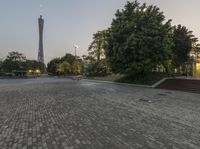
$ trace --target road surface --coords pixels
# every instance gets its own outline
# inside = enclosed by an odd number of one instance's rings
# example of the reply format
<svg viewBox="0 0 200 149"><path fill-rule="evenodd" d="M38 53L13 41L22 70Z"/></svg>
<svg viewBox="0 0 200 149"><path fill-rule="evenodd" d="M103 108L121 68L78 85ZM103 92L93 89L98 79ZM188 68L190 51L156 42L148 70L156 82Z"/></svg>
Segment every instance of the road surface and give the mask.
<svg viewBox="0 0 200 149"><path fill-rule="evenodd" d="M3 149L86 149L200 149L200 94L187 93L139 87L135 87L130 85L123 85L104 83L98 83L94 81L90 81L84 80L78 81L56 78L36 78L38 79L10 80L0 80L0 148Z"/></svg>

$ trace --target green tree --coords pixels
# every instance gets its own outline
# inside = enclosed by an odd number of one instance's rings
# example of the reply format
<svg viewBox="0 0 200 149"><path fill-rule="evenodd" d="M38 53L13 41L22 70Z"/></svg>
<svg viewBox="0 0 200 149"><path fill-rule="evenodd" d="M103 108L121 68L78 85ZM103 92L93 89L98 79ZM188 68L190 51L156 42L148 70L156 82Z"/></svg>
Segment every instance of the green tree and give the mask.
<svg viewBox="0 0 200 149"><path fill-rule="evenodd" d="M174 27L173 36L174 43L173 50L173 62L176 69L177 67L179 71L183 71L184 66L187 61L188 63L189 57L189 55L191 51L196 49L198 52L198 46L196 46L197 41L198 41L192 33L192 31L190 31L184 26L179 25Z"/></svg>
<svg viewBox="0 0 200 149"><path fill-rule="evenodd" d="M85 65L85 71L86 75L95 76L99 76L106 75L107 73L108 67L106 62L105 51L104 46L105 48L106 38L106 30L102 30L104 31L98 31L97 33L93 34L93 40L91 44L88 49L88 57L87 55L84 59Z"/></svg>
<svg viewBox="0 0 200 149"><path fill-rule="evenodd" d="M42 72L46 71L45 70L45 65L42 63L35 60L26 60L25 63L25 67L27 71L30 70L37 70L38 69Z"/></svg>
<svg viewBox="0 0 200 149"><path fill-rule="evenodd" d="M65 57L64 55L61 59L61 63L62 62L66 61L71 64L76 60L76 57L71 54L67 53L66 52Z"/></svg>
<svg viewBox="0 0 200 149"><path fill-rule="evenodd" d="M69 75L73 74L72 68L74 67L76 73L80 71L81 74L82 70L82 60L78 57L76 57L71 54L67 53L66 55L60 58L56 58L51 60L47 65L47 71L52 74L55 75ZM70 66L70 72L69 70L68 63ZM75 65L80 63L80 67L79 69L79 65Z"/></svg>
<svg viewBox="0 0 200 149"><path fill-rule="evenodd" d="M81 72L81 63L78 61L74 61L71 66L71 71L73 75L79 75Z"/></svg>
<svg viewBox="0 0 200 149"><path fill-rule="evenodd" d="M94 58L98 61L100 61L101 57L105 57L104 47L105 43L105 39L106 31L99 31L93 35L93 40L91 44L88 49L88 52L89 56L90 56Z"/></svg>
<svg viewBox="0 0 200 149"><path fill-rule="evenodd" d="M66 61L65 61L62 63L57 65L57 66L56 70L59 75L67 75L71 74L71 65Z"/></svg>
<svg viewBox="0 0 200 149"><path fill-rule="evenodd" d="M7 58L6 59L16 62L14 61L25 61L26 59L26 57L21 53L14 51L13 52L9 52Z"/></svg>
<svg viewBox="0 0 200 149"><path fill-rule="evenodd" d="M198 59L200 58L200 44L195 44L193 47L193 51L197 60Z"/></svg>
<svg viewBox="0 0 200 149"><path fill-rule="evenodd" d="M164 65L171 57L173 40L172 39L172 33L171 20L166 21L165 17L158 7L154 6L147 6L145 3L141 5L136 1L134 2L127 2L123 10L117 10L117 11L111 25L107 32L106 37L105 51L107 59L112 71L117 73L138 74L144 74L145 72L149 72L156 68L159 65Z"/></svg>
<svg viewBox="0 0 200 149"><path fill-rule="evenodd" d="M3 62L0 58L0 71L2 68Z"/></svg>
<svg viewBox="0 0 200 149"><path fill-rule="evenodd" d="M0 59L0 76L3 75L3 67L2 69L3 64L3 60Z"/></svg>
<svg viewBox="0 0 200 149"><path fill-rule="evenodd" d="M55 58L51 60L47 65L47 72L52 73L50 74L56 75L57 73L57 65L61 63L62 63L60 58Z"/></svg>
<svg viewBox="0 0 200 149"><path fill-rule="evenodd" d="M88 76L104 76L108 74L109 72L107 64L106 59L102 59L99 61L95 61L85 62L86 66L85 67L85 74Z"/></svg>
<svg viewBox="0 0 200 149"><path fill-rule="evenodd" d="M26 58L22 53L16 52L15 51L13 52L8 53L8 54L7 58L3 61L2 67L5 72L10 72L18 70L24 70L26 69L25 64Z"/></svg>

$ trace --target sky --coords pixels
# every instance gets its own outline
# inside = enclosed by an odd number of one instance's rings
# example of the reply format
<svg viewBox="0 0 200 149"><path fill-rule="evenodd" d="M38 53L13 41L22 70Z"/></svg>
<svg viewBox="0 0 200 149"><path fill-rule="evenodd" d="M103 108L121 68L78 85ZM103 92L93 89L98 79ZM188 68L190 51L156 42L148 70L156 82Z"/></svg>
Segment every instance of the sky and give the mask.
<svg viewBox="0 0 200 149"><path fill-rule="evenodd" d="M0 59L3 59L7 56L8 52L15 51L21 52L29 59L37 59L38 45L38 18L41 12L45 21L44 28L44 45L45 63L56 57L60 57L65 55L65 53L69 53L74 54L74 50L73 45L76 44L80 47L77 51L77 55L82 56L83 54L87 54L88 45L92 42L92 35L96 32L108 28L110 25L117 9L122 9L126 2L126 0L0 0ZM172 24L175 25L180 24L184 25L194 32L194 35L199 38L200 36L200 0L137 0L141 3L145 2L149 5L157 5L164 13L166 19L172 19Z"/></svg>

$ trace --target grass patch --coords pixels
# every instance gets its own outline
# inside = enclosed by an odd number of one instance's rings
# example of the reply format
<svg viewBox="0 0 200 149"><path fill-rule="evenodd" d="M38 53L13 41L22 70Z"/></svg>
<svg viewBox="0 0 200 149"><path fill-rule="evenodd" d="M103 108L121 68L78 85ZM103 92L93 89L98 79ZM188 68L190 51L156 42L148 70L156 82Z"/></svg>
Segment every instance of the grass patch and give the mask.
<svg viewBox="0 0 200 149"><path fill-rule="evenodd" d="M124 77L126 75L118 74L110 74L112 75L101 76L87 77L87 79L96 80L107 81L111 81L115 82L120 79Z"/></svg>
<svg viewBox="0 0 200 149"><path fill-rule="evenodd" d="M168 77L168 75L164 73L148 73L148 74L141 76L129 76L121 74L113 74L101 77L88 77L88 79L97 80L106 81L110 81L124 83L136 84L143 85L152 85L164 78L167 77Z"/></svg>
<svg viewBox="0 0 200 149"><path fill-rule="evenodd" d="M148 74L141 76L125 76L117 80L116 81L116 82L129 83L133 84L148 85L152 85L156 83L164 78L169 77L167 74L163 73L148 73Z"/></svg>

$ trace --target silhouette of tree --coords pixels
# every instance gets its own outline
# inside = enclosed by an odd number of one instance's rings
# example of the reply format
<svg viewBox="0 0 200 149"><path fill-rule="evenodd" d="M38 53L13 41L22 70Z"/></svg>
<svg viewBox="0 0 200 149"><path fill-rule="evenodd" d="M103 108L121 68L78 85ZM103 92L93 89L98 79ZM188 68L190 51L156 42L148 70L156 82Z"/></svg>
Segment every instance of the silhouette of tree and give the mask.
<svg viewBox="0 0 200 149"><path fill-rule="evenodd" d="M104 47L105 41L105 35L106 31L98 31L97 33L93 34L93 40L91 44L88 49L88 53L90 57L92 57L98 61L100 61L101 57L105 57Z"/></svg>
<svg viewBox="0 0 200 149"><path fill-rule="evenodd" d="M189 59L189 55L192 50L194 50L198 51L199 48L198 47L197 43L198 39L192 34L192 31L190 31L184 26L179 25L174 27L173 36L174 43L173 50L173 62L175 67L177 68L184 67L184 65Z"/></svg>
<svg viewBox="0 0 200 149"><path fill-rule="evenodd" d="M5 72L10 72L18 70L24 70L26 69L25 66L26 57L21 53L17 52L13 51L15 52L9 52L7 57L3 62L2 67Z"/></svg>

